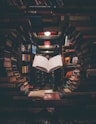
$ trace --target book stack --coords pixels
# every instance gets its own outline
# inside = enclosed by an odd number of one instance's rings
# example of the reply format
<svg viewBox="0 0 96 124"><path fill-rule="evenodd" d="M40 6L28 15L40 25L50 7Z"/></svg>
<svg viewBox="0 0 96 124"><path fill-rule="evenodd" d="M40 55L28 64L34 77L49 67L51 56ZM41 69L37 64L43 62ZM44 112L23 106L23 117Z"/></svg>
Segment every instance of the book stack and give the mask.
<svg viewBox="0 0 96 124"><path fill-rule="evenodd" d="M20 81L22 77L21 76L18 70L17 57L18 56L15 50L12 49L14 49L13 45L14 47L12 40L11 40L8 38L5 39L4 40L3 38L4 42L0 42L0 68L2 73L0 73L0 87L4 87L3 86L7 88L8 87L10 86L10 88L15 88L17 84L18 83L23 81Z"/></svg>
<svg viewBox="0 0 96 124"><path fill-rule="evenodd" d="M71 71L69 71L67 72L65 78L66 76L66 83L64 84L64 88L63 88L65 96L66 95L67 95L74 91L78 88L78 86L80 83L80 70L79 69L75 69Z"/></svg>
<svg viewBox="0 0 96 124"><path fill-rule="evenodd" d="M79 63L81 63L82 67L81 65L83 71L84 70L87 74L87 69L89 73L89 69L90 69L90 73L92 69L96 69L96 45L94 40L85 38L83 39L79 39L79 43L78 41L75 45L75 48L79 59Z"/></svg>
<svg viewBox="0 0 96 124"><path fill-rule="evenodd" d="M30 70L31 66L31 57L32 51L32 47L30 43L27 44L26 42L26 44L22 43L21 46L21 59L20 57L21 68L20 66L21 74L22 76L27 77L25 78L29 81L27 82L30 82L30 74L31 68Z"/></svg>
<svg viewBox="0 0 96 124"><path fill-rule="evenodd" d="M18 51L18 45L16 49L16 44L15 46L13 41L12 43L12 40L5 38L7 39L3 39L4 41L5 42L0 42L0 72L1 70L0 77L0 94L2 94L2 95L5 99L8 95L10 98L10 94L12 97L14 94L17 95L18 95L18 94L22 96L23 95L27 95L29 92L31 87L29 83L26 78L27 77L21 76L21 75L19 71L18 65L17 61L18 63L18 54L19 56L17 49Z"/></svg>
<svg viewBox="0 0 96 124"><path fill-rule="evenodd" d="M35 77L35 79L34 84L33 84L35 89L46 89L53 88L54 82L52 75L52 73L47 73L38 69L34 69Z"/></svg>
<svg viewBox="0 0 96 124"><path fill-rule="evenodd" d="M15 82L16 81L16 77L15 77L12 69L11 56L11 52L12 42L9 40L8 40L4 42L0 45L0 65L1 71L4 73L0 73L0 86L2 82L5 86L4 82L5 83L8 82L12 83L10 82ZM16 85L13 85L15 84L11 85L13 87ZM5 47L4 45L5 43Z"/></svg>

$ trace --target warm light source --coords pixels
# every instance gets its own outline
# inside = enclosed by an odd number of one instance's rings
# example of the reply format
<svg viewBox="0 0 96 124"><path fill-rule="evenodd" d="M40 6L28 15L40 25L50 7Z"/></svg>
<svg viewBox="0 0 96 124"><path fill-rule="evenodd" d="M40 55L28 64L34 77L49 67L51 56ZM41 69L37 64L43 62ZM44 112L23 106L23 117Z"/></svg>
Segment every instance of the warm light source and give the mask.
<svg viewBox="0 0 96 124"><path fill-rule="evenodd" d="M49 36L52 35L57 35L57 32L51 31L52 32L48 31L43 31L45 32L39 32L36 34L41 35Z"/></svg>
<svg viewBox="0 0 96 124"><path fill-rule="evenodd" d="M49 46L51 44L50 41L44 41L44 45L47 46L45 45Z"/></svg>
<svg viewBox="0 0 96 124"><path fill-rule="evenodd" d="M51 32L49 31L47 31L45 32L44 33L45 36L50 36L51 34Z"/></svg>
<svg viewBox="0 0 96 124"><path fill-rule="evenodd" d="M51 44L50 41L44 41L44 46L47 48L49 48Z"/></svg>

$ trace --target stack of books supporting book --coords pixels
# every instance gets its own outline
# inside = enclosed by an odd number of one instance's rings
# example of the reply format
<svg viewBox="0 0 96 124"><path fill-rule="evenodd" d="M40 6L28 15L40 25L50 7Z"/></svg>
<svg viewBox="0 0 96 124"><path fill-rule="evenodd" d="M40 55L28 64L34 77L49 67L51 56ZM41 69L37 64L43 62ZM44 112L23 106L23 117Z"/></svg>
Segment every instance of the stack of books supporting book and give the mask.
<svg viewBox="0 0 96 124"><path fill-rule="evenodd" d="M49 73L47 73L38 69L35 69L34 67L34 78L35 76L34 84L33 84L35 89L51 89L49 88L53 89L54 87L54 76L53 72Z"/></svg>
<svg viewBox="0 0 96 124"><path fill-rule="evenodd" d="M64 94L67 95L71 93L76 90L77 90L77 89L80 84L80 70L78 69L72 69L71 71L67 71L65 76L66 78L66 82L63 89L64 90Z"/></svg>
<svg viewBox="0 0 96 124"><path fill-rule="evenodd" d="M44 89L51 89L49 88L53 89L52 88L54 89L55 81L54 77L55 78L54 70L55 71L62 67L63 65L62 59L61 55L57 55L49 58L49 59L45 56L38 54L38 55L36 54L33 61L32 66L33 66L35 75L34 74L35 78L34 84L35 88Z"/></svg>

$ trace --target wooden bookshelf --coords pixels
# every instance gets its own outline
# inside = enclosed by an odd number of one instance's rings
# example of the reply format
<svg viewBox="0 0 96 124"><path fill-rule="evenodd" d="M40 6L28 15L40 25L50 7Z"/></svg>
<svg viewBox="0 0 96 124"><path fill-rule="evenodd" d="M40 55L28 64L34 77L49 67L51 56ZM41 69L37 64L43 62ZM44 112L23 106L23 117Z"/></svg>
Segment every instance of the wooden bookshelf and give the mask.
<svg viewBox="0 0 96 124"><path fill-rule="evenodd" d="M27 78L27 79L30 83L30 74L31 68L30 70L31 66L31 62L32 63L31 59L32 53L31 54L32 47L30 42L30 44L28 43L29 44L24 43L26 44L22 43L21 46L21 63L20 61L21 65L21 75Z"/></svg>

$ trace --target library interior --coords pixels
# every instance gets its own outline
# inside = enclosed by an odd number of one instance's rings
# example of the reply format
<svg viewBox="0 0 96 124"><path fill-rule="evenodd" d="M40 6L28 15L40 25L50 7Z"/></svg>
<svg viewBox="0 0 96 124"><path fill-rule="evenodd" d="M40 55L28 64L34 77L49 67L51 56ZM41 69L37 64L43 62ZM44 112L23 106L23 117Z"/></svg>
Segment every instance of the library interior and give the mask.
<svg viewBox="0 0 96 124"><path fill-rule="evenodd" d="M42 0L0 0L0 122L3 124L96 124L96 60L96 4L95 0Z"/></svg>

